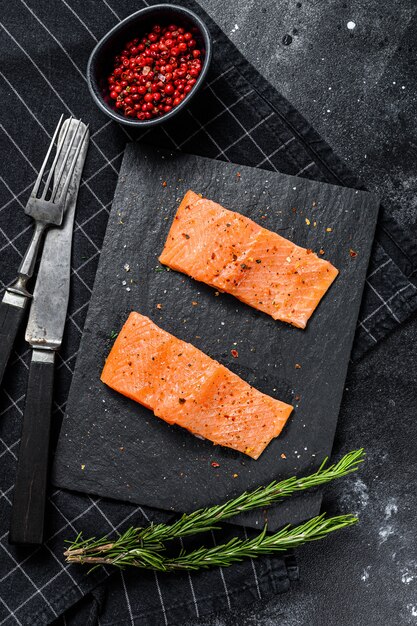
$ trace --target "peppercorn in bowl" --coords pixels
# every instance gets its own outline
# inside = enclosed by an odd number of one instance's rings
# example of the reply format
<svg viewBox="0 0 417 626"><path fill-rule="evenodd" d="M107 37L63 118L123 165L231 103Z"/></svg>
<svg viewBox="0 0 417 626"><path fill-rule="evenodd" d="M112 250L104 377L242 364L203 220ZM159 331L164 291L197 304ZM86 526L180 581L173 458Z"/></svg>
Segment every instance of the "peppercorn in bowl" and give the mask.
<svg viewBox="0 0 417 626"><path fill-rule="evenodd" d="M175 5L161 4L143 9L126 18L106 34L93 50L88 63L87 76L90 92L98 107L114 120L130 126L147 127L165 122L184 109L201 86L207 73L211 58L211 41L208 29L199 17L190 10Z"/></svg>

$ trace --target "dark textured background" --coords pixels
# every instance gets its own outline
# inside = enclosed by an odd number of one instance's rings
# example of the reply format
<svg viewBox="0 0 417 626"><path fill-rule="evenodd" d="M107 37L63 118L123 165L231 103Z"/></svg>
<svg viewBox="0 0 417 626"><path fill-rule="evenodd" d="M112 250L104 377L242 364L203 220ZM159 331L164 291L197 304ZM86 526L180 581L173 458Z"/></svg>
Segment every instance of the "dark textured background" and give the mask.
<svg viewBox="0 0 417 626"><path fill-rule="evenodd" d="M415 0L320 1L316 0L244 0L226 3L222 0L199 0L202 5L259 71L311 121L317 130L363 179L369 188L381 194L384 204L391 207L397 220L417 233L417 5ZM337 626L410 625L417 623L416 467L414 462L417 438L417 321L415 317L358 364L350 367L334 451L341 454L356 446L365 446L369 458L361 473L327 490L323 509L357 512L361 520L360 526L315 545L306 546L298 551L302 579L291 590L266 604L256 603L248 610L193 623L208 626L276 626ZM291 45L282 45L285 34L292 36ZM346 28L349 20L357 24L353 30Z"/></svg>

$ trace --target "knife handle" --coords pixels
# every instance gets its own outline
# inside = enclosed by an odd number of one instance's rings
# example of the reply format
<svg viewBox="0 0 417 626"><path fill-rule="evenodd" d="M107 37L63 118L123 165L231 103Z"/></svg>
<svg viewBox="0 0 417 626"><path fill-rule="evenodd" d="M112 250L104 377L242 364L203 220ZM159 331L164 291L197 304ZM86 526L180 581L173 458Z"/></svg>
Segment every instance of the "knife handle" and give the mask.
<svg viewBox="0 0 417 626"><path fill-rule="evenodd" d="M27 298L23 296L9 293L7 290L0 305L0 385L3 377L12 349L18 330L24 316Z"/></svg>
<svg viewBox="0 0 417 626"><path fill-rule="evenodd" d="M43 541L44 520L49 459L49 449L52 399L53 395L54 361L55 351L34 349L30 366L23 425L13 503L9 536L9 543L20 544L40 545Z"/></svg>

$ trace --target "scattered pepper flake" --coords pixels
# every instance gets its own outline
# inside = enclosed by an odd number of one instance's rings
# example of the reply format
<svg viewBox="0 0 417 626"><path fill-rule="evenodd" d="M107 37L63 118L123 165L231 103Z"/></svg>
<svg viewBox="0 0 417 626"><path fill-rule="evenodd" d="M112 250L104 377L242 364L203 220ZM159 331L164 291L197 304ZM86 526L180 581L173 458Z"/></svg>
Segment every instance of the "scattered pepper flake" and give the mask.
<svg viewBox="0 0 417 626"><path fill-rule="evenodd" d="M298 210L294 207L291 208L293 209L291 209L293 213L296 213L297 211Z"/></svg>
<svg viewBox="0 0 417 626"><path fill-rule="evenodd" d="M237 171L236 176L239 180L241 178L241 174L242 173L238 172Z"/></svg>
<svg viewBox="0 0 417 626"><path fill-rule="evenodd" d="M221 294L217 291L215 291L214 293L214 297L215 295L216 297L220 295Z"/></svg>
<svg viewBox="0 0 417 626"><path fill-rule="evenodd" d="M198 302L196 301L192 301L192 306L197 306L198 304Z"/></svg>
<svg viewBox="0 0 417 626"><path fill-rule="evenodd" d="M311 222L310 221L308 218L305 218L305 221L307 225L310 225Z"/></svg>
<svg viewBox="0 0 417 626"><path fill-rule="evenodd" d="M315 201L313 201L312 206L312 207L316 207L317 206L317 202Z"/></svg>
<svg viewBox="0 0 417 626"><path fill-rule="evenodd" d="M357 257L357 252L352 249L349 250L350 257L355 258Z"/></svg>
<svg viewBox="0 0 417 626"><path fill-rule="evenodd" d="M320 255L324 255L325 253L324 249L320 249L319 252Z"/></svg>
<svg viewBox="0 0 417 626"><path fill-rule="evenodd" d="M162 305L161 303L157 303L156 306L156 308L160 310L162 309Z"/></svg>
<svg viewBox="0 0 417 626"><path fill-rule="evenodd" d="M166 187L167 186L167 182L165 181L163 181L162 184L163 187Z"/></svg>
<svg viewBox="0 0 417 626"><path fill-rule="evenodd" d="M301 369L301 365L298 363L295 364L295 369Z"/></svg>
<svg viewBox="0 0 417 626"><path fill-rule="evenodd" d="M218 462L214 461L213 462L212 460L211 465L213 468L217 468L221 466L220 465Z"/></svg>
<svg viewBox="0 0 417 626"><path fill-rule="evenodd" d="M236 349L232 349L231 352L231 356L232 354L233 358L238 358L239 355L237 350Z"/></svg>
<svg viewBox="0 0 417 626"><path fill-rule="evenodd" d="M119 448L120 452L124 452L124 447L122 446L120 447Z"/></svg>
<svg viewBox="0 0 417 626"><path fill-rule="evenodd" d="M280 455L282 459L286 459L287 458L285 454L286 453L281 453L281 455Z"/></svg>

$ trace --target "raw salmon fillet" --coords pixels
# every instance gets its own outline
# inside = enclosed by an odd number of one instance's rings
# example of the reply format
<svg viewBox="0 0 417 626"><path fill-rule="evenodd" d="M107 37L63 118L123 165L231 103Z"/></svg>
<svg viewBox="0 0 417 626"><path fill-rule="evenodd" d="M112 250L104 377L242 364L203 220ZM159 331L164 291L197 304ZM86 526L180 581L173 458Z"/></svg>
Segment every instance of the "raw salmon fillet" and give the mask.
<svg viewBox="0 0 417 626"><path fill-rule="evenodd" d="M192 345L177 338L157 326L148 318L132 311L119 334L107 359L100 379L111 388L153 410L156 415L169 423L184 427L192 433L210 440L214 443L235 449L257 459L272 439L279 435L293 409L293 407L258 391L229 370Z"/></svg>
<svg viewBox="0 0 417 626"><path fill-rule="evenodd" d="M275 318L303 329L322 298L338 274L338 270L329 262L319 258L312 251L301 247L273 232L263 228L248 218L237 213L226 209L212 201L199 196L192 191L187 191L175 216L162 253L159 258L161 263L210 285L217 289L231 294L247 304L268 314Z"/></svg>

